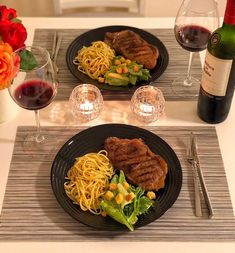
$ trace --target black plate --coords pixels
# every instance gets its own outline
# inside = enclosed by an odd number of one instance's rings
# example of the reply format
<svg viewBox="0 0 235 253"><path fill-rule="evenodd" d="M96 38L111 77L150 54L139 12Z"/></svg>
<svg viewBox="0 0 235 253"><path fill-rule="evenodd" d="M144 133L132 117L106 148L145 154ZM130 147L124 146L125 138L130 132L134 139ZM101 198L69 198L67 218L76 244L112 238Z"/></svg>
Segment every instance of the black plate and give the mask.
<svg viewBox="0 0 235 253"><path fill-rule="evenodd" d="M91 30L77 37L69 46L67 50L66 56L66 60L68 68L73 75L81 81L85 83L95 84L99 88L105 90L128 90L132 89L134 90L140 86L151 82L155 80L162 75L166 68L168 64L169 58L167 50L163 43L156 37L150 33L146 31L134 27L124 26L107 26ZM132 30L138 34L148 42L154 45L158 48L159 52L159 56L156 67L150 71L151 79L147 82L140 82L135 86L129 85L131 86L113 86L105 84L102 84L97 81L92 79L85 74L77 70L77 66L72 63L78 51L84 46L90 46L93 41L101 40L103 41L106 32L117 32L126 29Z"/></svg>
<svg viewBox="0 0 235 253"><path fill-rule="evenodd" d="M75 135L64 144L57 154L52 165L51 174L51 182L54 193L59 203L64 209L69 214L74 218L82 223L98 229L107 230L127 230L126 227L115 221L109 217L105 217L94 215L89 212L85 212L80 209L78 205L74 205L70 199L67 196L64 190L64 183L67 172L74 163L76 157L91 152L97 152L104 148L104 141L107 137L114 136L121 138L142 138L144 141L154 153L161 155L166 161L168 165L168 172L165 183L165 187L157 192L157 198L153 206L146 215L141 215L138 221L135 225L135 228L143 226L157 219L165 213L173 204L179 195L182 183L182 172L180 163L175 153L166 142L156 135L144 129L133 126L121 124L105 124L89 128Z"/></svg>

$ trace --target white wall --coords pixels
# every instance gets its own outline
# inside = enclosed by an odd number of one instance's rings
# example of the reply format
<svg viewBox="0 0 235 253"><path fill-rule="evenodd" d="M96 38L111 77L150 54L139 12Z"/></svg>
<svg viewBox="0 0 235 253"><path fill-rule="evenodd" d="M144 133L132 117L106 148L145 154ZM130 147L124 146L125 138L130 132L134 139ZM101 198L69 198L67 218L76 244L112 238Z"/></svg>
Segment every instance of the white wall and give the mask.
<svg viewBox="0 0 235 253"><path fill-rule="evenodd" d="M144 16L157 17L164 17L175 16L178 10L178 9L181 4L183 0L140 0L141 7L141 11ZM226 2L226 0L217 0L218 6L219 14L221 17L225 14L224 13Z"/></svg>
<svg viewBox="0 0 235 253"><path fill-rule="evenodd" d="M9 8L13 8L17 10L17 15L20 16L52 16L54 15L54 11L53 2L52 0L0 0L0 5L5 5Z"/></svg>
<svg viewBox="0 0 235 253"><path fill-rule="evenodd" d="M0 5L4 4L17 10L18 16L54 16L53 0L0 0ZM180 5L183 0L139 0L141 4L141 13L143 16L158 17L162 17L175 16ZM217 0L220 16L223 16L226 2L226 0Z"/></svg>

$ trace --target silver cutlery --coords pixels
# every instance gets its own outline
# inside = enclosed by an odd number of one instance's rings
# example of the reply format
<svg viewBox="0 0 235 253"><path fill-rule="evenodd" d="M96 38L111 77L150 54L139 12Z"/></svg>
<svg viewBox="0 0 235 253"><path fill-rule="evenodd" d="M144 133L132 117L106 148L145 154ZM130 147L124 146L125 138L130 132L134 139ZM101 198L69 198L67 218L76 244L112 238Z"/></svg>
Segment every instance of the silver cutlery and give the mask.
<svg viewBox="0 0 235 253"><path fill-rule="evenodd" d="M53 39L53 43L51 55L51 59L53 64L54 70L57 74L59 70L59 69L56 62L57 60L58 53L61 45L62 39L62 35L58 35L56 31L55 31Z"/></svg>
<svg viewBox="0 0 235 253"><path fill-rule="evenodd" d="M195 166L195 170L197 170L203 195L204 198L208 209L209 214L209 218L212 218L214 214L213 211L212 204L209 195L206 185L202 170L201 169L198 156L197 147L197 141L195 136L191 131L192 145L192 149L193 165Z"/></svg>
<svg viewBox="0 0 235 253"><path fill-rule="evenodd" d="M53 41L51 54L51 58L54 58L56 45L57 37L57 33L55 30L53 37Z"/></svg>
<svg viewBox="0 0 235 253"><path fill-rule="evenodd" d="M194 188L195 206L195 216L197 217L201 217L202 215L202 209L200 195L200 184L197 171L197 167L196 167L193 155L193 137L192 133L190 133L190 137L188 146L187 151L187 159L188 161L191 165L193 173Z"/></svg>

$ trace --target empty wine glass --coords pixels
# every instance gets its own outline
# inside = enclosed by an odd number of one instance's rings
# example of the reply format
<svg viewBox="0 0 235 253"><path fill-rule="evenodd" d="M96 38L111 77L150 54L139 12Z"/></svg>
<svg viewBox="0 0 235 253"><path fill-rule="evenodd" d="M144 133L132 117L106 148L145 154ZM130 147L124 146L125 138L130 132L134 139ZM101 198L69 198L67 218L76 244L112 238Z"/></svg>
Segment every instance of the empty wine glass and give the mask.
<svg viewBox="0 0 235 253"><path fill-rule="evenodd" d="M187 74L179 73L181 75L173 81L172 86L173 92L178 95L183 96L188 93L192 95L197 96L199 91L200 81L197 79L191 76L191 72L192 66L193 56L195 52L199 52L206 49L208 41L212 32L219 26L219 17L217 7L217 2L214 0L184 0L180 7L176 17L175 22L174 30L176 39L180 46L186 50L190 52Z"/></svg>
<svg viewBox="0 0 235 253"><path fill-rule="evenodd" d="M20 56L21 63L19 72L12 85L8 89L11 96L16 103L21 107L28 110L34 110L36 119L37 131L35 135L26 137L25 144L29 145L28 148L29 148L42 143L45 139L45 136L41 132L40 123L39 110L47 106L51 103L57 92L57 83L50 56L47 50L41 47L32 46L28 46L16 50L15 53Z"/></svg>

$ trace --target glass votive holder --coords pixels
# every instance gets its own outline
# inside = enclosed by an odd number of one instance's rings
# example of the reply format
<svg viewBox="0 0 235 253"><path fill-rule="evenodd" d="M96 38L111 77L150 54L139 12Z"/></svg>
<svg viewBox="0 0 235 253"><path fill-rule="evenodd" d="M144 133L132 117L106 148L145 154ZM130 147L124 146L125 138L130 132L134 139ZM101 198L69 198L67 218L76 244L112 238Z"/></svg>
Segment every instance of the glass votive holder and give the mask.
<svg viewBox="0 0 235 253"><path fill-rule="evenodd" d="M73 115L78 121L83 122L87 122L94 119L98 117L101 112L103 108L103 98L101 93L99 89L95 86L91 84L83 84L76 86L71 93L69 100L70 107Z"/></svg>
<svg viewBox="0 0 235 253"><path fill-rule="evenodd" d="M153 86L149 85L145 85L137 89L134 93L131 99L131 109L135 117L140 121L145 123L149 123L158 120L161 116L165 114L165 100L161 90Z"/></svg>

